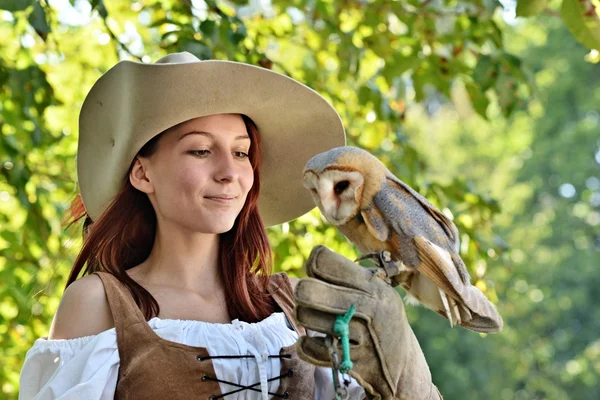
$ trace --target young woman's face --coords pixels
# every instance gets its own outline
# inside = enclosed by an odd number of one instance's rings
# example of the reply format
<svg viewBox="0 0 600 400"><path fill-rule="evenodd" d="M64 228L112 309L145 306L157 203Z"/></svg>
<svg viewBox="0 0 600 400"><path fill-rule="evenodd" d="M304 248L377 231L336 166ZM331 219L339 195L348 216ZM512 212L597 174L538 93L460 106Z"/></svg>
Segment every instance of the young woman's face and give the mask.
<svg viewBox="0 0 600 400"><path fill-rule="evenodd" d="M159 220L165 219L184 226L193 232L214 233L222 233L230 230L242 208L254 181L252 166L248 157L251 144L242 116L236 114L219 114L194 119L179 125L166 132L160 139L157 152L147 159L147 176L153 190L148 195L155 209Z"/></svg>

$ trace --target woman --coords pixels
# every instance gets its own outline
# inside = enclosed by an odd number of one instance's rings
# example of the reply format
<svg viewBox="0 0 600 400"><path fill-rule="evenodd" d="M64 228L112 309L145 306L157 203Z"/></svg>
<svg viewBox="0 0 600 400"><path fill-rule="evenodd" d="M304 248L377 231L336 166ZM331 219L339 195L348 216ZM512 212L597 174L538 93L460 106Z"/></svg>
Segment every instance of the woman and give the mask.
<svg viewBox="0 0 600 400"><path fill-rule="evenodd" d="M272 71L240 63L199 60L189 53L176 53L148 65L123 61L104 74L91 90L82 106L77 164L82 207L72 206L75 218L86 217L84 246L77 258L47 338L39 338L27 355L21 374L20 399L201 398L254 399L262 398L331 399L335 395L331 371L319 358L318 341L295 345L308 331L295 320L293 286L285 273L271 274L271 253L264 227L288 221L312 209L312 201L300 183L303 164L315 154L345 144L344 132L339 116L321 96L300 83ZM347 389L350 398L361 399L368 395L399 398L439 398L423 356L401 307L393 317L401 325L395 343L404 347L391 369L384 368L386 378L365 379L366 374L354 374ZM374 369L356 359L356 370Z"/></svg>

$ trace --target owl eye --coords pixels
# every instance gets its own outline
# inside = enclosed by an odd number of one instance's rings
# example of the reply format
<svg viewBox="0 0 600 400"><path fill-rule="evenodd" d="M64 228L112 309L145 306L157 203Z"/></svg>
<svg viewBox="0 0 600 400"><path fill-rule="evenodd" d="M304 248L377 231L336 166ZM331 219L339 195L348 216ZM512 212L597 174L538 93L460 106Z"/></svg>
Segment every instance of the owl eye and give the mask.
<svg viewBox="0 0 600 400"><path fill-rule="evenodd" d="M343 192L350 184L350 182L346 180L336 183L336 184L334 187L334 192L337 194L339 194Z"/></svg>

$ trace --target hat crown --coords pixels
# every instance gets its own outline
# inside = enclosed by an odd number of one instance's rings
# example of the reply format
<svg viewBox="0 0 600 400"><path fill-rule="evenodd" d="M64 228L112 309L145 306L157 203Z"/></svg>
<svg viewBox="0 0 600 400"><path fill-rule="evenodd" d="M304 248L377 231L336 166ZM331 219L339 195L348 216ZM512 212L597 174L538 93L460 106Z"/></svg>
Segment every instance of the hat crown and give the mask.
<svg viewBox="0 0 600 400"><path fill-rule="evenodd" d="M180 52L178 53L172 53L165 56L159 59L154 63L159 64L175 64L184 63L195 62L202 61L192 54L188 52Z"/></svg>

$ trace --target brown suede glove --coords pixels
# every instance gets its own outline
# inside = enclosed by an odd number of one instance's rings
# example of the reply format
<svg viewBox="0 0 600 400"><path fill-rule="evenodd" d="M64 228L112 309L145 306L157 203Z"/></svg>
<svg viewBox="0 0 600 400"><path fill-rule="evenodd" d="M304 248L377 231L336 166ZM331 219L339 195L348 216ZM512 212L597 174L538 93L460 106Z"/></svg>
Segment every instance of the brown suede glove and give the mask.
<svg viewBox="0 0 600 400"><path fill-rule="evenodd" d="M332 251L323 246L318 246L313 249L306 265L308 277L298 281L294 293L296 301L295 316L297 321L306 328L333 336L333 327L336 316L345 314L352 304L356 304L356 311L350 323L350 354L353 366L349 373L365 390L369 399L429 400L443 398L432 382L429 369L421 349L407 320L402 299L395 289L377 274L377 269L367 269ZM297 353L302 360L318 366L333 367L325 337L312 337L302 336L296 344ZM341 344L337 344L340 361L342 354Z"/></svg>

